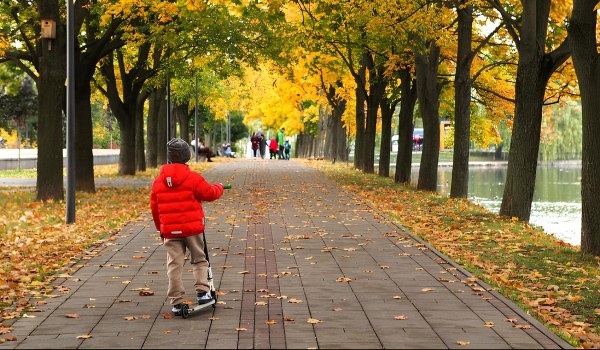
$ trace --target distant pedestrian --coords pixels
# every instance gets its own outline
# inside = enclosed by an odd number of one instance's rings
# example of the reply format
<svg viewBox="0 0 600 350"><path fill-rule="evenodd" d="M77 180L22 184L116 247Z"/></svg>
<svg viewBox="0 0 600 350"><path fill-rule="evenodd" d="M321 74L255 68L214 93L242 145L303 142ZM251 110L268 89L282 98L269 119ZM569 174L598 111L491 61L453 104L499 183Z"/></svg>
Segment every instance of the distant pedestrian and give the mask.
<svg viewBox="0 0 600 350"><path fill-rule="evenodd" d="M260 141L259 145L259 149L262 160L263 159L265 158L266 150L266 146L267 142L265 137L260 130L257 133L258 136L259 134L259 141Z"/></svg>
<svg viewBox="0 0 600 350"><path fill-rule="evenodd" d="M277 134L278 154L278 159L285 159L284 156L284 151L285 133L285 129L286 128L282 127Z"/></svg>
<svg viewBox="0 0 600 350"><path fill-rule="evenodd" d="M251 137L251 146L253 154L253 157L257 157L260 145L260 140L256 133L252 133L254 134Z"/></svg>
<svg viewBox="0 0 600 350"><path fill-rule="evenodd" d="M225 150L224 152L226 157L230 158L234 158L233 157L231 146L228 142L225 146Z"/></svg>
<svg viewBox="0 0 600 350"><path fill-rule="evenodd" d="M270 155L270 159L277 159L278 150L278 146L277 142L275 138L273 138L270 140L269 147Z"/></svg>
<svg viewBox="0 0 600 350"><path fill-rule="evenodd" d="M167 159L168 163L162 166L159 174L152 186L150 202L151 210L156 230L160 232L161 238L167 252L167 274L169 282L167 294L172 306L172 312L177 316L181 315L182 306L184 301L185 290L182 278L183 267L186 259L186 249L190 254L190 261L195 282L196 296L199 304L205 304L212 301L208 279L208 263L204 251L204 241L201 236L204 232L204 215L202 202L215 200L222 196L224 189L222 183L210 184L199 173L191 171L186 163L190 160L191 154L189 145L182 139L174 138L167 143Z"/></svg>
<svg viewBox="0 0 600 350"><path fill-rule="evenodd" d="M286 138L284 146L285 158L287 160L291 159L290 158L291 145L288 138L287 140Z"/></svg>

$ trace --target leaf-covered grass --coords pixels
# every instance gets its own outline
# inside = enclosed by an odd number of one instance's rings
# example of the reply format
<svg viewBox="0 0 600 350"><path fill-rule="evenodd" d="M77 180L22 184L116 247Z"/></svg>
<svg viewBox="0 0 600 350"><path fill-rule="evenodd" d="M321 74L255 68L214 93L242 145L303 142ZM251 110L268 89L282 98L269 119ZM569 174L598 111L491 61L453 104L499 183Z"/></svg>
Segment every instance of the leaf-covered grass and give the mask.
<svg viewBox="0 0 600 350"><path fill-rule="evenodd" d="M572 344L586 348L600 348L600 258L582 254L579 248L565 243L546 233L540 228L535 228L514 218L501 217L466 199L453 199L434 193L421 191L394 183L392 179L370 174L364 174L343 164L333 164L322 161L306 161L305 163L318 169L332 179L420 237L536 317L559 335Z"/></svg>
<svg viewBox="0 0 600 350"><path fill-rule="evenodd" d="M83 258L90 253L89 248L110 240L128 221L140 219L140 214L149 212L150 186L143 188L119 188L97 187L95 194L76 192L76 219L74 224L65 224L66 205L64 201L51 201L41 202L35 200L36 193L29 188L25 189L6 187L0 191L0 208L3 208L0 220L0 317L6 320L18 317L28 310L53 290L52 281L70 272L69 266ZM101 165L94 168L96 177L118 177L118 165ZM203 172L211 165L207 163L190 163L191 170ZM150 169L139 174L134 177L155 177L158 173L158 169ZM18 172L19 177L36 176L35 171ZM4 170L0 176L4 176Z"/></svg>

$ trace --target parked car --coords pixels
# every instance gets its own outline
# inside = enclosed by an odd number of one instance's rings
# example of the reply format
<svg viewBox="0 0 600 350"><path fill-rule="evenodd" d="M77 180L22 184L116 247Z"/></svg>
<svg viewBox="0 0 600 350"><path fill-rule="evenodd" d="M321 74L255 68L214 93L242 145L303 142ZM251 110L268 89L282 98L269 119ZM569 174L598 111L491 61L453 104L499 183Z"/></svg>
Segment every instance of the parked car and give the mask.
<svg viewBox="0 0 600 350"><path fill-rule="evenodd" d="M412 146L413 151L422 150L422 148L424 133L423 128L415 128L413 131L413 148ZM398 152L398 140L399 136L397 135L393 135L391 139L391 148L392 152Z"/></svg>

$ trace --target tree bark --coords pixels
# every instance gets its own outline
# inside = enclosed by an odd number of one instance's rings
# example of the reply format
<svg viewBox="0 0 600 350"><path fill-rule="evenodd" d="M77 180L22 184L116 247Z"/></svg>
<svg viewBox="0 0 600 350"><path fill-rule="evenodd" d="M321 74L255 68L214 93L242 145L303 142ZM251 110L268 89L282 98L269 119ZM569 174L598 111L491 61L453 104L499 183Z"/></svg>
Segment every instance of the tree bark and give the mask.
<svg viewBox="0 0 600 350"><path fill-rule="evenodd" d="M36 189L36 200L64 200L63 169L63 110L65 105L66 91L65 85L66 77L66 28L61 21L59 3L55 1L42 0L40 4L40 14L41 18L53 19L57 26L57 34L56 39L39 39L37 53L39 62L37 68L40 76L36 79L38 94L38 155ZM53 45L51 51L49 45Z"/></svg>
<svg viewBox="0 0 600 350"><path fill-rule="evenodd" d="M596 29L597 25L596 12L594 8L596 1L575 0L569 28L569 35L572 45L574 66L578 78L582 104L582 129L583 133L582 146L582 173L581 186L582 208L581 243L582 252L600 256L600 200L600 179L598 175L600 171L600 139L597 135L600 131L600 100L596 97L600 89L600 56L597 51Z"/></svg>
<svg viewBox="0 0 600 350"><path fill-rule="evenodd" d="M440 48L432 41L429 45L428 52L415 54L418 99L422 115L424 129L423 148L420 165L417 189L437 192L437 171L439 158L440 134L439 107L439 88L437 79L440 53Z"/></svg>
<svg viewBox="0 0 600 350"><path fill-rule="evenodd" d="M160 105L158 116L157 127L157 164L162 165L167 163L167 154L166 150L167 138L167 112L168 104L166 98L167 93L165 88L165 93L163 96L162 100L158 101ZM205 139L205 143L209 140Z"/></svg>
<svg viewBox="0 0 600 350"><path fill-rule="evenodd" d="M396 167L394 181L397 183L409 184L411 180L413 135L414 125L414 110L417 99L416 82L411 76L410 68L406 68L399 71L401 82L401 94L399 118L398 133L398 150L396 162Z"/></svg>
<svg viewBox="0 0 600 350"><path fill-rule="evenodd" d="M523 2L523 11L520 42L518 46L519 52L519 58L515 91L516 102L512 136L504 192L500 211L500 215L515 217L522 221L529 221L535 185L545 87L551 75L571 55L566 41L549 54L544 52L551 0L540 0Z"/></svg>
<svg viewBox="0 0 600 350"><path fill-rule="evenodd" d="M76 119L75 124L76 130L75 134L76 184L77 191L81 191L89 193L95 193L93 150L93 130L91 110L91 78L95 69L95 65L91 67L92 71L90 74L85 63L80 60L75 60L78 62L76 70L76 86L75 97Z"/></svg>
<svg viewBox="0 0 600 350"><path fill-rule="evenodd" d="M379 75L381 81L379 94L380 96L380 102L382 131L380 149L378 174L383 177L389 177L390 173L391 144L392 124L392 119L393 113L398 102L398 100L389 100L385 95L385 90L387 85L387 81L383 76L383 70L381 67Z"/></svg>
<svg viewBox="0 0 600 350"><path fill-rule="evenodd" d="M381 95L381 86L383 77L380 77L372 55L366 53L365 58L369 75L368 93L366 97L367 108L367 112L364 141L363 146L364 156L363 173L374 173L375 153L376 130L379 106ZM367 87L365 85L365 92Z"/></svg>
<svg viewBox="0 0 600 350"><path fill-rule="evenodd" d="M357 85L356 92L356 132L354 152L354 165L356 169L364 169L365 159L364 155L365 135L365 117L366 87L366 57L369 53L365 53L361 61L357 76L354 77Z"/></svg>
<svg viewBox="0 0 600 350"><path fill-rule="evenodd" d="M149 102L147 126L147 138L146 161L148 167L153 168L157 168L158 146L158 123L161 104L165 97L165 88L158 88L149 93Z"/></svg>
<svg viewBox="0 0 600 350"><path fill-rule="evenodd" d="M470 74L472 59L472 38L473 8L471 4L467 6L457 8L458 16L458 41L457 64L455 76L455 111L454 134L454 148L450 198L467 198L468 194L469 162L470 134L470 114L471 88L472 84Z"/></svg>
<svg viewBox="0 0 600 350"><path fill-rule="evenodd" d="M146 171L146 159L145 155L144 132L144 108L145 102L148 96L148 93L141 93L138 97L136 103L136 136L135 138L136 142L135 146L136 160L136 171Z"/></svg>
<svg viewBox="0 0 600 350"><path fill-rule="evenodd" d="M331 113L328 124L326 149L328 150L328 158L334 163L338 160L347 161L347 156L346 133L343 125L342 118L346 108L346 100L339 96L335 85L330 83L329 87L322 83L322 87L325 92L325 95L331 108ZM335 83L337 86L341 86L341 80Z"/></svg>

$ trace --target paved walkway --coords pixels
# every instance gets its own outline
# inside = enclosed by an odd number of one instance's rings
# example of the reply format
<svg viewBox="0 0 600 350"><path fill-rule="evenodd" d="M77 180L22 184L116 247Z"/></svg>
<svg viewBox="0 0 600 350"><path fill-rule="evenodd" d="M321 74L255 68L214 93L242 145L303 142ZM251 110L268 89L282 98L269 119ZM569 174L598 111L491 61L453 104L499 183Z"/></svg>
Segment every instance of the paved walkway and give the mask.
<svg viewBox="0 0 600 350"><path fill-rule="evenodd" d="M345 191L318 172L293 161L239 159L217 164L204 174L210 182L231 181L233 187L218 201L204 204L207 215L207 237L219 300L217 306L192 315L188 319L168 317L170 308L166 299L166 254L150 220L129 223L105 246L99 247L74 266L72 272L57 282L60 296L48 299L48 303L16 322L12 334L18 339L0 344L0 348L166 348L289 349L472 348L569 348L567 344L525 313L404 229L367 206L353 194ZM185 270L186 286L192 291L191 271ZM78 318L66 317L78 313Z"/></svg>

